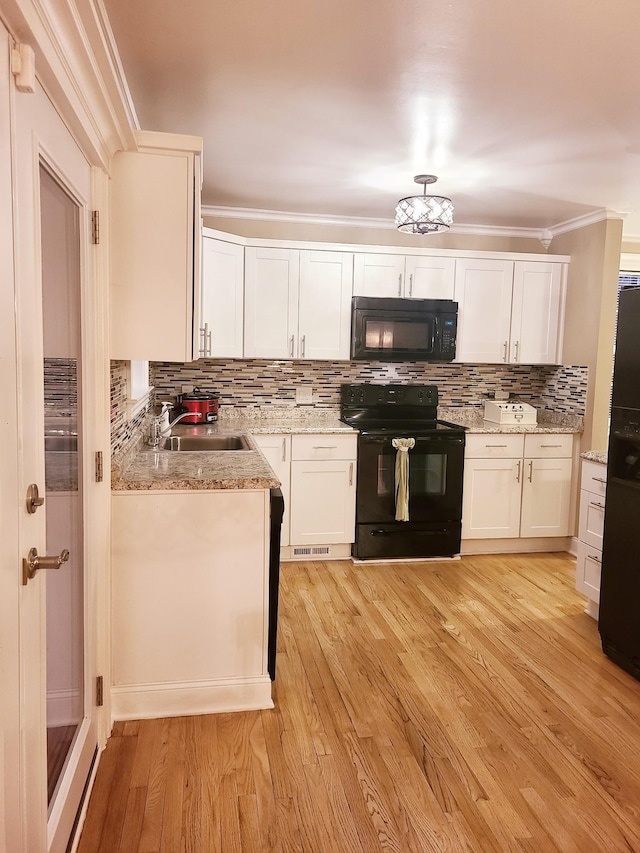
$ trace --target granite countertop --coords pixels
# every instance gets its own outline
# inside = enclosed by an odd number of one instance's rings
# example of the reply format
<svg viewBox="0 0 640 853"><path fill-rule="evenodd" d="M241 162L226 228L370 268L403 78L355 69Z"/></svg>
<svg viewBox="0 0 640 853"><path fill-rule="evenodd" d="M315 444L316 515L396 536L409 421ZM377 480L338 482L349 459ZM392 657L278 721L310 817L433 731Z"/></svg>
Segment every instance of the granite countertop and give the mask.
<svg viewBox="0 0 640 853"><path fill-rule="evenodd" d="M587 451L580 454L580 457L587 460L607 465L608 461L608 452Z"/></svg>
<svg viewBox="0 0 640 853"><path fill-rule="evenodd" d="M172 435L248 435L252 450L242 451L180 452L149 448L141 442L112 465L112 490L117 491L148 490L167 490L268 489L280 485L265 457L250 438L251 434L304 433L354 433L353 429L339 420L339 410L296 407L272 407L229 412L222 410L218 421L205 427L177 424L172 430ZM540 410L538 425L501 425L483 421L481 408L473 407L438 407L438 418L465 427L469 433L576 433L582 431L583 418Z"/></svg>
<svg viewBox="0 0 640 853"><path fill-rule="evenodd" d="M538 411L538 424L500 424L484 420L482 409L475 407L442 407L438 407L438 418L460 426L464 426L469 433L580 433L583 429L583 418L580 416L543 410Z"/></svg>
<svg viewBox="0 0 640 853"><path fill-rule="evenodd" d="M224 415L215 423L205 427L177 424L172 430L172 435L243 435L248 437L252 450L230 451L178 452L152 448L140 443L120 463L112 467L112 487L113 491L167 490L268 489L280 485L266 459L251 438L251 434L298 433L353 433L352 429L340 421L337 411L308 411L304 413L284 409L263 414Z"/></svg>

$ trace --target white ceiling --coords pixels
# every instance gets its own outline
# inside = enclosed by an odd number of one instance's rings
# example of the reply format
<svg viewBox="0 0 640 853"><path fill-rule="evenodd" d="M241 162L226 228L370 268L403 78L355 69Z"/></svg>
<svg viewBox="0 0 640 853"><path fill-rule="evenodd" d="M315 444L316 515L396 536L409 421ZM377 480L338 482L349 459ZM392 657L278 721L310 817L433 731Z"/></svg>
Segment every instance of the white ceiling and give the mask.
<svg viewBox="0 0 640 853"><path fill-rule="evenodd" d="M391 220L397 198L421 192L412 177L422 171L439 175L439 182L429 191L450 196L455 204L455 224L544 229L603 210L625 213L624 238L640 237L640 5L636 0L312 0L104 0L140 123L143 129L194 134L204 136L204 205Z"/></svg>

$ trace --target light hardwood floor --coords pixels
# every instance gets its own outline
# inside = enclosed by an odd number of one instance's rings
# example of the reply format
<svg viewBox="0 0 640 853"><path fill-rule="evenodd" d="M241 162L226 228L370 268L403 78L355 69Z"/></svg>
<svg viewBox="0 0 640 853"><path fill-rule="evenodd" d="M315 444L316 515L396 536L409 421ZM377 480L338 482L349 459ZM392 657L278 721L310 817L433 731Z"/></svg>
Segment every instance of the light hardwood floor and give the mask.
<svg viewBox="0 0 640 853"><path fill-rule="evenodd" d="M282 566L280 634L274 711L118 723L102 757L78 853L204 853L245 851L311 851L315 853L374 853L378 851L519 851L640 852L640 684L602 656L596 623L582 612L586 601L574 591L575 561L566 554L466 557L458 561L353 566L349 561L289 563Z"/></svg>

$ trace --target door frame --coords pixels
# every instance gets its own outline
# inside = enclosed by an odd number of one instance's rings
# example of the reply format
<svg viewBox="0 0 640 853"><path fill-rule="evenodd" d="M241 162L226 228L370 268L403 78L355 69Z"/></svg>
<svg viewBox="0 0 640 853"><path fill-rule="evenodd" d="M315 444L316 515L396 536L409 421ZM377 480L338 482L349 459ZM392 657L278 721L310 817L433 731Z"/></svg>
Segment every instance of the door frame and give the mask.
<svg viewBox="0 0 640 853"><path fill-rule="evenodd" d="M19 193L15 146L16 98L34 98L31 94L17 92L11 84L8 61L12 38L0 25L0 48L7 60L0 71L0 99L10 106L0 119L0 188L8 187L1 204L15 230L1 234L2 268L10 284L0 296L2 344L0 374L5 412L0 419L2 486L0 493L2 568L0 578L0 669L3 687L0 703L3 725L0 734L0 827L0 846L18 853L49 849L52 838L47 839L46 772L32 770L43 758L43 731L30 728L25 710L38 692L44 697L42 674L36 685L21 668L21 656L30 643L41 643L44 623L44 583L31 582L25 588L21 582L21 562L26 542L44 548L44 514L27 515L23 492L27 481L32 483L35 471L40 486L44 488L43 455L34 460L24 433L32 429L21 412L22 382L36 383L36 359L26 366L18 355L20 311L29 269L39 269L39 245L33 245L33 235L37 233L37 201L32 198L33 212L18 211ZM108 177L96 166L90 172L90 188L81 211L82 319L83 372L88 379L83 397L83 444L86 449L83 460L85 539L85 679L99 673L105 677L105 698L109 697L108 607L110 535L108 304L108 245L91 246L88 210L97 207L108 220ZM110 703L97 710L92 683L87 679L87 701L92 709L91 723L96 729L98 751L103 747L110 730ZM103 483L94 482L93 452L101 450L105 472ZM51 813L50 830L56 830L56 805ZM37 614L37 619L27 617L29 605ZM45 145L43 161L52 166ZM37 152L32 168L39 169ZM39 757L33 757L34 743ZM95 760L91 780L98 765Z"/></svg>

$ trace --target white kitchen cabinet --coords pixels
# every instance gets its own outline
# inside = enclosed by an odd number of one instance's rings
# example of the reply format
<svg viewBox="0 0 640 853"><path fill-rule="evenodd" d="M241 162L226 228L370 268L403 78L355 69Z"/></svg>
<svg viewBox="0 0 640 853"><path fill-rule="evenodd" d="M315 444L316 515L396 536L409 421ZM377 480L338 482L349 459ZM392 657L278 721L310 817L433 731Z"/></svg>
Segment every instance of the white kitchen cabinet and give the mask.
<svg viewBox="0 0 640 853"><path fill-rule="evenodd" d="M290 542L292 546L308 546L337 543L353 543L355 536L355 504L357 435L317 434L293 435L292 440Z"/></svg>
<svg viewBox="0 0 640 853"><path fill-rule="evenodd" d="M456 361L462 362L483 363L558 363L560 358L565 269L562 263L528 262L482 259L459 259L456 263L455 298L459 305Z"/></svg>
<svg viewBox="0 0 640 853"><path fill-rule="evenodd" d="M245 249L245 318L244 357L285 359L289 358L339 360L348 360L350 352L350 317L353 253L249 247Z"/></svg>
<svg viewBox="0 0 640 853"><path fill-rule="evenodd" d="M467 436L465 454L462 535L463 539L537 538L564 536L568 535L571 492L573 436L569 434L499 434L473 434Z"/></svg>
<svg viewBox="0 0 640 853"><path fill-rule="evenodd" d="M253 440L265 456L275 475L279 479L284 500L284 513L281 531L281 547L289 546L289 524L291 495L290 491L291 469L291 435L283 434L253 434Z"/></svg>
<svg viewBox="0 0 640 853"><path fill-rule="evenodd" d="M582 463L582 477L580 497L576 575L576 588L588 598L586 612L597 619L600 594L600 587L606 484L606 464L585 459Z"/></svg>
<svg viewBox="0 0 640 853"><path fill-rule="evenodd" d="M116 719L133 719L273 707L267 661L269 550L269 489L255 490L116 492L112 495L112 709Z"/></svg>
<svg viewBox="0 0 640 853"><path fill-rule="evenodd" d="M370 253L355 253L354 258L354 278L353 295L358 296L453 299L456 259L451 257L425 256L406 256L398 254Z"/></svg>
<svg viewBox="0 0 640 853"><path fill-rule="evenodd" d="M200 301L200 191L201 187L200 164L202 140L198 137L140 131L136 133L139 151L115 153L112 164L110 241L111 249L111 359L189 362L197 357Z"/></svg>
<svg viewBox="0 0 640 853"><path fill-rule="evenodd" d="M244 301L244 246L211 236L211 230L204 228L202 240L202 303L200 321L199 356L210 358L239 358L243 357Z"/></svg>

